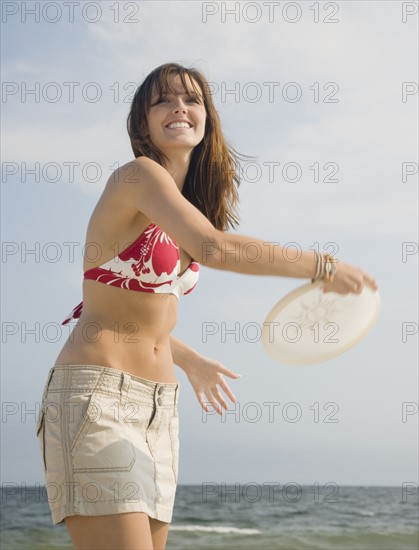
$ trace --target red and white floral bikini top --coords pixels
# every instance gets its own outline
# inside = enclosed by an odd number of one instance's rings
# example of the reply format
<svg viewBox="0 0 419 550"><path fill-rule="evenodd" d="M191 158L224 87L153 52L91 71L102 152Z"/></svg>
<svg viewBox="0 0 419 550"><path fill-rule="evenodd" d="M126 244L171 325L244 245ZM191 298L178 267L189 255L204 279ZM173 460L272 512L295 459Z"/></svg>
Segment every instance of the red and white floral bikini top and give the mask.
<svg viewBox="0 0 419 550"><path fill-rule="evenodd" d="M150 223L141 235L127 248L111 260L98 267L87 270L84 274L84 279L89 279L123 289L145 292L162 293L172 293L179 299L180 295L185 295L191 292L197 283L199 276L199 263L192 260L184 273L180 275L180 261L179 248L176 242L172 239L154 223ZM65 325L73 319L79 318L82 311L83 301L75 307L61 324Z"/></svg>

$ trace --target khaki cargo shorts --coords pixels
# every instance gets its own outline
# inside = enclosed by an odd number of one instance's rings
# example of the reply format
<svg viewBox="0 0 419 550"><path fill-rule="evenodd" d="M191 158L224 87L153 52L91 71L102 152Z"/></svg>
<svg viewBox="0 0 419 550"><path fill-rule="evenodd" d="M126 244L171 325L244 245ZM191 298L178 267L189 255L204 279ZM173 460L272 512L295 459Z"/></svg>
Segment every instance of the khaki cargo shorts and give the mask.
<svg viewBox="0 0 419 550"><path fill-rule="evenodd" d="M171 522L178 475L179 437L178 401L179 383L161 383L141 378L119 370L97 365L66 365L54 366L49 372L42 397L41 410L36 422L36 435L39 442L45 475L45 484L54 525L62 522L66 516L75 515L95 516L131 512L145 512L151 517L167 523Z"/></svg>

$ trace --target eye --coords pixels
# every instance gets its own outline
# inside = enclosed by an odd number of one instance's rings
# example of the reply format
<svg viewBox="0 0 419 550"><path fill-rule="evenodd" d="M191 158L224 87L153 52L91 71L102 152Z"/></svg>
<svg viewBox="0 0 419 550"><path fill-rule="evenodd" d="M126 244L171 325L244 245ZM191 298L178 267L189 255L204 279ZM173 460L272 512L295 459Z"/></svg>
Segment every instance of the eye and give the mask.
<svg viewBox="0 0 419 550"><path fill-rule="evenodd" d="M161 103L165 103L163 102L167 101L167 98L163 96L160 97L155 99L153 103L150 104L150 107L153 107Z"/></svg>
<svg viewBox="0 0 419 550"><path fill-rule="evenodd" d="M196 103L200 103L199 99L195 96L190 96L188 100L189 101L195 102Z"/></svg>
<svg viewBox="0 0 419 550"><path fill-rule="evenodd" d="M199 97L195 95L189 95L187 98L187 102L192 102L198 104L202 103ZM171 100L166 96L161 96L161 97L157 99L153 105L157 105L163 103L168 102Z"/></svg>
<svg viewBox="0 0 419 550"><path fill-rule="evenodd" d="M154 102L151 106L158 105L156 104L162 103L166 101L167 101L167 97L164 95L162 95L158 97L155 97Z"/></svg>

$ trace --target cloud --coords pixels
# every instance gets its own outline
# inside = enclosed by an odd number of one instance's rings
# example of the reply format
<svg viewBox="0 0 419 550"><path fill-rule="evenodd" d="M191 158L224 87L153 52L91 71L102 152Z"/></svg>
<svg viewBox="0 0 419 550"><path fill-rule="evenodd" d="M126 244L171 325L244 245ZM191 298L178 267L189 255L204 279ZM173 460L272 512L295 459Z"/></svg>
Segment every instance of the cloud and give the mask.
<svg viewBox="0 0 419 550"><path fill-rule="evenodd" d="M413 348L399 347L400 323L395 324L394 316L410 318L412 265L401 264L401 242L415 240L417 217L415 181L401 183L401 162L417 160L417 102L401 102L401 82L417 80L417 28L402 24L399 2L339 2L337 24L322 22L326 12L320 8L320 22L315 24L309 2L301 3L302 20L288 24L282 16L282 2L274 23L269 22L266 10L258 23L228 17L224 24L219 14L202 23L202 2L139 2L138 22L128 22L130 3L102 3L102 19L96 24L77 19L73 24L6 24L8 45L3 54L3 77L19 84L78 82L75 101L22 101L20 91L3 103L2 140L3 162L28 163L98 162L104 174L96 183L88 183L78 171L74 183L57 186L22 184L11 177L3 187L5 222L11 240L82 241L96 200L115 164L124 164L133 158L125 126L132 88L123 88L128 82L138 85L153 68L170 60L201 68L211 82L230 91L238 82L239 100L218 93L213 96L227 137L240 152L257 155L263 171L259 182L244 182L240 189L241 224L238 233L281 243L299 241L303 248L336 240L339 245L339 258L364 266L383 286L383 308L376 334L334 362L301 371L272 363L259 348L225 343L203 343L200 324L205 320L261 317L285 293L306 281L289 278L256 278L202 268L202 278L195 292L181 301L177 332L190 346L246 374L237 388L239 398L263 395L270 386L275 397L281 387L286 395L301 392L309 398L325 392L325 400L340 389L365 387L365 393L347 405L345 415L360 414L378 403L383 394L372 395L369 389L375 387L377 372L386 372L382 385L391 397L395 383L406 392L405 377L416 365ZM4 304L5 319L35 319L44 311L59 322L82 298L82 259L79 254L73 264L56 266L40 262L29 288L26 264L8 265L7 296L31 295L18 309L9 297ZM36 344L33 350L14 340L4 349L6 372L17 382L17 371L27 377L28 387L41 389L41 371L25 360L37 352L45 373L51 363L50 348ZM340 425L339 436L360 446L367 443L371 419L363 419L363 434L356 426ZM292 161L301 165L301 180L293 182L283 179L281 168ZM80 93L88 82L98 83L103 93L99 102L89 102ZM185 377L184 411L200 411L196 398ZM295 81L301 89L301 99L294 103L283 96L284 85ZM325 182L327 161L339 164L338 183ZM245 86L255 81L263 94L257 103L248 99ZM396 475L402 464L383 462L383 480ZM343 456L342 469L353 481L359 473ZM325 101L333 88L324 86L332 81L338 83L337 104ZM220 434L218 424L212 434L222 446L236 436ZM267 82L279 82L274 102L269 101ZM264 162L281 163L272 182ZM48 287L48 296L33 294L37 280ZM385 435L384 448L400 430L397 425ZM394 366L394 359L403 356L404 378ZM202 448L203 457L211 457L212 437ZM285 460L283 467L284 480L294 473ZM312 428L302 429L300 441L308 441ZM246 452L245 444L235 439L235 452ZM186 471L194 464L194 452L185 459ZM320 181L313 180L315 162L320 169ZM300 443L291 442L290 453L301 448ZM318 479L327 475L327 466L317 473ZM257 425L260 440L268 434ZM249 426L239 426L249 436ZM199 477L209 464L203 463Z"/></svg>

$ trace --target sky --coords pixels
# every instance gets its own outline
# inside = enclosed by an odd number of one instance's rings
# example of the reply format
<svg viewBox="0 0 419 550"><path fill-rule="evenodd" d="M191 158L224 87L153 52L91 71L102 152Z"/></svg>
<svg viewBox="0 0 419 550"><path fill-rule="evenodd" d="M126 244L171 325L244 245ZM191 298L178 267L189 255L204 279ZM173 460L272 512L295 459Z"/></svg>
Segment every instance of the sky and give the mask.
<svg viewBox="0 0 419 550"><path fill-rule="evenodd" d="M47 374L70 333L59 324L82 297L82 250L89 218L113 169L133 159L125 123L133 93L150 71L162 63L175 62L201 69L209 80L226 139L238 152L257 157L243 168L239 208L240 226L231 232L282 244L297 241L303 250L333 242L339 259L371 273L378 282L381 301L380 316L368 336L339 357L310 366L296 367L276 362L265 352L261 340L245 336L246 323L261 324L275 303L308 280L241 274L201 266L199 283L193 292L179 301L179 319L173 334L199 352L242 374L241 380L225 379L238 399L234 415L204 414L183 370L175 366L180 386L180 484L223 483L279 483L396 486L418 482L418 297L417 293L418 257L417 175L418 169L418 29L417 2L377 1L324 3L294 2L285 10L285 3L168 1L134 2L105 2L75 3L73 14L63 8L60 14L50 2L39 2L38 15L24 14L21 2L2 2L2 218L2 346L1 359L2 411L1 482L43 483L42 461L34 432L36 415ZM208 322L218 327L214 335L202 338ZM239 337L222 333L239 325ZM273 416L269 415L268 401L276 403ZM291 402L301 415L295 422ZM69 253L69 242L75 243L73 258Z"/></svg>

